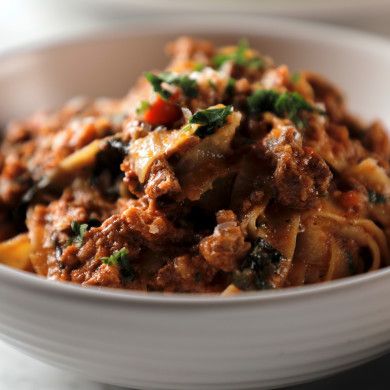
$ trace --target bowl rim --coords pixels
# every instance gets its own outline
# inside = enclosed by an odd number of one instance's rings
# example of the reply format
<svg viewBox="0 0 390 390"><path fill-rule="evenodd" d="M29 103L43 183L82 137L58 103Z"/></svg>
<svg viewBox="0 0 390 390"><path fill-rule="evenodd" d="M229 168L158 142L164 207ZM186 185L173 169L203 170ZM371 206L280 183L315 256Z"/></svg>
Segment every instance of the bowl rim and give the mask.
<svg viewBox="0 0 390 390"><path fill-rule="evenodd" d="M0 50L0 66L2 61L29 54L44 54L53 50L59 50L76 45L96 44L125 38L129 35L142 36L152 36L158 33L182 35L182 31L187 31L187 34L195 33L216 35L225 33L232 34L236 33L281 38L286 35L290 38L363 50L368 53L373 53L378 57L382 56L390 62L390 42L383 37L353 29L321 23L297 20L281 17L257 16L241 15L240 19L232 15L196 15L179 17L176 13L173 17L167 16L157 24L154 19L138 21L129 26L121 26L113 30L103 29L62 38L47 39L42 42ZM69 297L130 303L178 305L182 304L213 305L274 302L281 300L306 298L310 296L356 287L385 279L390 276L390 266L379 270L327 282L282 289L242 293L237 295L223 296L216 294L201 294L144 292L133 290L117 289L102 287L84 287L74 283L51 280L41 276L0 264L0 282L12 283L12 285L36 291ZM225 31L228 24L229 32Z"/></svg>
<svg viewBox="0 0 390 390"><path fill-rule="evenodd" d="M162 19L157 22L153 16L146 16L137 20L133 20L130 25L120 21L115 28L104 26L84 32L71 33L67 36L54 36L25 44L21 43L11 47L0 48L0 61L6 60L11 57L32 54L41 54L46 51L61 49L80 44L86 44L101 43L126 38L130 33L134 36L152 36L159 33L167 34L172 33L179 35L187 35L193 33L198 33L204 35L208 33L217 34L225 34L238 33L252 35L262 34L282 38L286 36L313 42L321 42L335 45L361 49L363 46L365 51L390 58L390 42L385 36L351 27L335 25L321 21L312 21L282 16L276 16L240 14L238 19L234 14L193 14L189 16L180 12L173 15L164 15ZM185 28L189 33L182 33ZM226 31L226 25L230 27Z"/></svg>
<svg viewBox="0 0 390 390"><path fill-rule="evenodd" d="M89 300L103 302L130 303L180 305L194 304L204 306L225 304L262 304L281 301L305 299L329 293L335 293L345 290L364 286L390 278L390 266L367 273L315 284L271 290L245 292L235 295L225 296L217 294L173 293L150 292L102 287L90 286L86 287L72 282L52 280L36 274L15 269L0 263L0 283L12 284L26 290L42 293L46 295Z"/></svg>

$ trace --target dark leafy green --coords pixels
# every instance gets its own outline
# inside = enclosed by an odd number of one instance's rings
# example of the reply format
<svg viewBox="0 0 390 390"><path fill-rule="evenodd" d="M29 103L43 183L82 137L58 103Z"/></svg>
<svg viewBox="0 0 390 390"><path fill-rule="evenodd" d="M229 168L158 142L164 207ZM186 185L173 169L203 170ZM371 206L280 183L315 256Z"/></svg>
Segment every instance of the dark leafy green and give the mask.
<svg viewBox="0 0 390 390"><path fill-rule="evenodd" d="M387 198L385 195L371 190L369 190L368 193L368 199L370 203L375 204L382 204L386 203L388 199Z"/></svg>
<svg viewBox="0 0 390 390"><path fill-rule="evenodd" d="M120 271L122 278L126 279L127 281L131 281L135 279L136 275L134 269L130 263L129 258L129 254L128 249L124 247L119 250L114 252L114 253L107 257L102 257L101 260L104 264L111 266L119 266Z"/></svg>
<svg viewBox="0 0 390 390"><path fill-rule="evenodd" d="M177 86L181 88L185 96L189 98L195 98L198 94L198 88L196 80L190 78L186 75L181 75L183 76L178 76L169 83Z"/></svg>
<svg viewBox="0 0 390 390"><path fill-rule="evenodd" d="M324 115L325 112L315 107L309 103L297 92L285 92L281 93L271 89L272 90L259 90L254 92L251 96L247 98L247 102L250 114L254 114L266 112L271 112L280 117L287 117L298 126L302 127L304 124L300 116L302 112L315 112Z"/></svg>
<svg viewBox="0 0 390 390"><path fill-rule="evenodd" d="M100 189L104 195L113 200L119 196L119 186L120 180L124 175L120 168L120 166L128 152L129 148L129 143L124 141L117 136L106 141L97 155L91 177L91 181L92 185Z"/></svg>
<svg viewBox="0 0 390 390"><path fill-rule="evenodd" d="M248 42L243 38L238 44L236 49L234 52L227 54L221 53L216 55L213 59L213 63L216 68L220 68L224 63L228 61L232 61L236 64L240 66L256 69L260 69L264 67L264 62L262 58L258 57L247 58L246 53L249 48Z"/></svg>
<svg viewBox="0 0 390 390"><path fill-rule="evenodd" d="M163 88L162 83L166 83L168 84L177 86L182 89L183 92L186 97L193 98L198 95L198 88L196 80L192 79L187 75L176 75L168 72L164 72L157 75L149 72L144 75L152 85L155 92L160 94L161 98L167 99L171 96L171 92Z"/></svg>
<svg viewBox="0 0 390 390"><path fill-rule="evenodd" d="M162 98L166 100L170 98L171 94L171 93L162 87L162 82L163 84L164 80L158 76L150 72L146 72L145 75L146 79L149 81L153 88L155 92L159 94Z"/></svg>
<svg viewBox="0 0 390 390"><path fill-rule="evenodd" d="M83 245L83 241L85 233L88 231L89 227L87 223L84 223L80 224L80 223L76 221L72 221L71 224L71 229L74 235L74 236L70 238L70 242L68 242L77 246L77 247L81 247Z"/></svg>
<svg viewBox="0 0 390 390"><path fill-rule="evenodd" d="M249 290L253 289L258 290L272 288L272 286L269 282L270 278L276 273L284 256L265 240L263 238L259 238L254 243L251 252L246 257L242 263L239 271L236 271L233 276L233 283L239 288L245 290Z"/></svg>
<svg viewBox="0 0 390 390"><path fill-rule="evenodd" d="M196 113L190 118L189 123L194 124L198 124L201 126L196 130L195 134L201 138L203 138L214 133L216 129L220 128L222 126L226 123L227 117L233 112L233 107L229 105L221 108L209 109L203 110Z"/></svg>
<svg viewBox="0 0 390 390"><path fill-rule="evenodd" d="M72 245L71 244L75 245L80 248L83 244L84 242L84 236L87 231L94 227L97 227L101 225L100 221L94 218L92 218L85 223L81 223L77 221L72 221L70 226L73 234L73 236L69 238L68 243L68 245Z"/></svg>

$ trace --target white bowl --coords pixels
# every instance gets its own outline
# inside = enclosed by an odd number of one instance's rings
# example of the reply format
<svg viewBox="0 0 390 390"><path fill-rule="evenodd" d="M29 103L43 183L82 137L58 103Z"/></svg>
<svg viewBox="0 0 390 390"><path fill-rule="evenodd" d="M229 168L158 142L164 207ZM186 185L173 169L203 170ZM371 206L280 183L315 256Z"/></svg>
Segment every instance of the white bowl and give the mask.
<svg viewBox="0 0 390 390"><path fill-rule="evenodd" d="M96 381L148 389L219 389L266 388L298 383L334 373L380 355L390 348L390 268L321 285L240 295L235 297L144 294L133 292L87 288L45 280L39 277L0 266L0 333L2 338L26 353L52 364L78 372ZM390 45L380 39L344 30L276 19L246 18L205 18L200 19L168 19L158 25L133 26L128 32L80 39L68 43L53 44L18 53L3 55L0 60L0 121L21 116L39 107L59 104L70 97L81 93L91 95L122 95L143 70L162 66L164 62L162 47L167 41L182 33L205 36L219 43L231 43L246 35L254 46L295 68L308 68L324 73L344 88L355 111L367 118L379 117L390 124L388 101L390 86Z"/></svg>

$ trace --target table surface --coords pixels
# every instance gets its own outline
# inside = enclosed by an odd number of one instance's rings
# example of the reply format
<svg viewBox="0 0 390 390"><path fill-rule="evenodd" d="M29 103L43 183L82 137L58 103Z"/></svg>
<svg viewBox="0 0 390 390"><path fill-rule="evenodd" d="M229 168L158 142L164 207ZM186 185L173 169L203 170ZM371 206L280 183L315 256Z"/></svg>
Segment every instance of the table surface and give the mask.
<svg viewBox="0 0 390 390"><path fill-rule="evenodd" d="M97 8L83 12L71 13L70 9L64 8L67 2L61 2L62 8L55 10L49 6L61 4L57 2L50 2L46 0L14 0L5 3L6 8L2 7L0 15L0 50L21 44L25 45L51 37L57 38L90 30L94 28L108 27L112 24L126 23L132 20L128 15L124 18L117 14L104 12L104 18ZM74 374L54 368L28 357L8 346L0 341L0 390L122 390L118 387L95 383ZM294 390L357 389L381 390L390 388L390 354L375 361L336 376L313 383L299 386L293 388ZM385 35L390 36L390 26L387 15L366 15L360 21L356 18L338 22ZM62 24L54 16L55 11L61 14ZM141 17L133 14L133 17Z"/></svg>

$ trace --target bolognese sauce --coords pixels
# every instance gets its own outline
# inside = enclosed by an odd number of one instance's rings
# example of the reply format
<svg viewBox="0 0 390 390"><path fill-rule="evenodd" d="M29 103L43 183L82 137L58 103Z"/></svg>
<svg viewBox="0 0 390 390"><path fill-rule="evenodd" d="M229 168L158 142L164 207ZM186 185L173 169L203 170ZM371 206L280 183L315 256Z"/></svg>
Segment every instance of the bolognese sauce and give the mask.
<svg viewBox="0 0 390 390"><path fill-rule="evenodd" d="M164 72L145 72L124 99L73 99L58 111L37 113L26 119L8 124L1 147L0 186L0 258L13 251L25 260L23 267L51 279L74 282L86 286L100 286L148 291L231 294L243 291L281 288L325 281L374 270L389 264L390 213L389 138L380 122L364 123L350 114L338 89L321 76L310 72L291 72L286 65L275 65L270 58L251 48L245 40L234 46L216 48L209 42L182 37L167 47L171 60Z"/></svg>

